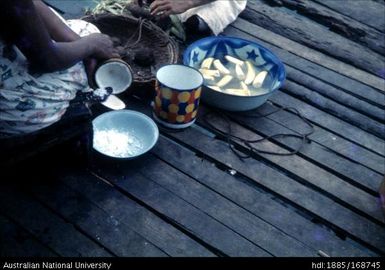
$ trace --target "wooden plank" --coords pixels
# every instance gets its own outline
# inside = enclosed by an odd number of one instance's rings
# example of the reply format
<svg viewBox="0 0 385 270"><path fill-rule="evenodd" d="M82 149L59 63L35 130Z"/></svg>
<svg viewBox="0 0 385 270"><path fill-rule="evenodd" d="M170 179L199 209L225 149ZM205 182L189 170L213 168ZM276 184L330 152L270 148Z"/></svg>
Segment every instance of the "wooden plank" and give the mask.
<svg viewBox="0 0 385 270"><path fill-rule="evenodd" d="M374 171L356 162L352 161L337 153L319 144L315 141L311 141L313 142L304 146L300 151L298 155L327 170L353 184L371 192L371 194L377 194L378 188L382 180L382 174ZM284 122L278 122L279 117L265 117L257 119L244 117L234 114L235 115L230 115L230 117L255 132L264 136L272 136L275 134L295 134L300 135L300 133L283 125L285 124L290 127L290 123ZM270 140L293 150L298 149L300 141L297 139L290 137L285 138L276 138ZM264 114L279 109L268 104L267 104L258 110L259 113ZM384 169L385 158L379 158L378 161L383 162L378 164L383 166L379 169ZM297 124L296 128L300 125L304 126L304 123L300 123L300 121L291 121ZM320 132L320 129L316 127L315 130L316 133ZM308 127L305 127L299 131L303 131ZM279 114L284 115L285 111ZM277 119L277 122L271 119ZM254 135L252 138L256 137L258 135Z"/></svg>
<svg viewBox="0 0 385 270"><path fill-rule="evenodd" d="M172 138L181 144L190 147L196 152L216 161L222 166L232 169L277 195L281 196L296 206L308 211L320 218L352 236L355 240L362 241L376 248L385 254L385 244L382 240L385 236L385 231L382 226L373 223L353 211L344 207L335 201L300 183L280 172L255 159L249 159L241 161L236 155L229 150L227 143L217 140L206 134L203 134L192 128L180 132L167 134ZM129 107L150 115L152 110L137 101L131 100Z"/></svg>
<svg viewBox="0 0 385 270"><path fill-rule="evenodd" d="M112 254L97 244L87 236L80 232L61 218L34 200L20 193L18 190L2 185L0 200L1 207L0 212L15 221L36 238L47 246L56 251L60 256L77 257L110 257Z"/></svg>
<svg viewBox="0 0 385 270"><path fill-rule="evenodd" d="M382 176L385 171L385 158L378 155L321 128L322 127L314 126L315 133L310 136L313 143L302 149L300 153L302 157L309 159L314 163L328 170L350 182L374 194L378 194L378 188L382 181ZM256 120L252 118L245 117L243 113L235 114L229 114L230 116L253 130L266 136L270 136L279 133L292 133L300 135L309 131L309 127L300 119L289 112L285 111L280 111L276 113ZM277 138L275 141L292 149L298 148L298 140L291 138ZM278 110L278 107L274 106L267 102L255 112L263 115ZM134 109L145 111L150 115L149 109L144 109L142 105L136 101L132 100L130 106ZM199 116L200 117L205 114L205 107L201 106ZM245 113L246 117L249 112Z"/></svg>
<svg viewBox="0 0 385 270"><path fill-rule="evenodd" d="M32 234L29 233L21 227L10 220L6 217L0 215L0 257L56 257L59 255L54 251L45 246L34 238Z"/></svg>
<svg viewBox="0 0 385 270"><path fill-rule="evenodd" d="M309 137L315 145L311 145L300 151L306 155L313 153L312 158L322 163L325 162L329 168L333 168L340 172L345 170L345 175L352 179L358 178L361 183L366 181L366 186L374 188L376 191L381 180L376 174L384 174L385 170L385 158L341 137L318 126L314 126L314 134ZM281 133L294 132L298 134L302 134L309 131L309 127L296 117L293 117L290 112L284 111L279 111L260 120L260 125L256 126L253 121L243 118L242 122L248 124L250 128L253 126L265 135L272 135L276 133ZM263 115L279 109L268 101L256 111ZM296 140L288 138L286 139L281 139L278 141L292 148L297 146ZM312 151L314 146L316 149ZM373 174L372 170L376 171ZM341 157L335 156L340 155Z"/></svg>
<svg viewBox="0 0 385 270"><path fill-rule="evenodd" d="M337 84L345 87L347 85L356 92L353 94L367 95L365 94L372 95L371 100L372 103L376 98L379 103L384 104L385 98L382 94L366 88L366 86L352 80L342 77L337 74L305 60L290 54L271 45L262 42L256 39L251 36L231 27L226 29L226 34L243 37L252 40L254 40L271 49L280 57L285 61L286 65L294 63L297 64L303 62L303 65L294 67L297 69L299 67L306 77L306 72L311 71L313 76L321 76L322 83L325 81L332 82L334 86L338 88ZM384 162L382 158L367 152L366 150L361 147L346 140L342 137L335 134L332 134L323 129L319 129L323 135L318 138L328 138L321 143L331 149L339 151L346 156L361 163L366 165L380 173L384 173ZM370 149L379 149L381 154L385 151L380 151L384 148L382 142L377 144L377 146ZM290 77L293 74L289 73L288 74L289 79L297 80L298 76ZM296 125L286 125L289 127L296 127ZM310 82L318 81L314 79ZM371 143L368 140L367 145ZM354 148L354 152L350 150ZM260 31L255 31L256 33Z"/></svg>
<svg viewBox="0 0 385 270"><path fill-rule="evenodd" d="M369 215L376 220L384 223L384 218L378 203L379 197L367 193L336 176L330 172L321 168L314 164L296 155L290 156L284 156L264 154L258 154L258 160L262 157L267 161L270 161L272 165L279 168L292 177L301 178L297 181L302 181L306 185L310 185L334 198L333 199L349 206L355 208L365 214ZM248 130L233 122L231 128L234 135L243 138L261 139L262 137ZM268 141L266 141L258 144L258 147L271 152L288 153L288 151ZM226 132L229 123L225 122L221 117L213 115L211 118L216 127ZM239 145L245 147L245 144L238 142L234 142L235 145ZM213 131L215 135L217 133ZM227 138L221 138L225 140Z"/></svg>
<svg viewBox="0 0 385 270"><path fill-rule="evenodd" d="M307 244L317 250L321 250L332 257L337 256L376 256L376 254L371 252L349 238L343 240L337 236L334 232L326 228L323 224L315 223L311 216L307 216L299 209L290 207L287 203L280 201L273 195L262 190L255 186L243 181L236 175L232 176L229 172L220 170L210 162L202 158L196 156L194 152L183 147L169 139L161 136L152 153L166 162L208 187L266 221L299 240Z"/></svg>
<svg viewBox="0 0 385 270"><path fill-rule="evenodd" d="M385 22L384 18L385 8L383 4L377 3L373 1L359 0L347 0L343 1L327 0L313 0L320 4L328 7L340 13L350 17L362 23L370 26L384 33L385 31Z"/></svg>
<svg viewBox="0 0 385 270"><path fill-rule="evenodd" d="M314 143L309 144L305 144L301 152L305 155L293 156L278 156L261 154L262 156L276 164L281 165L289 171L299 176L308 174L307 180L311 183L318 182L327 189L331 189L330 193L333 194L334 185L346 185L345 180L349 183L344 189L345 195L339 194L335 194L339 198L345 198L354 204L359 208L356 196L350 197L356 192L351 190L350 183L360 188L364 187L372 194L378 195L378 188L382 180L382 175L374 172L338 156L332 152L326 151ZM264 118L257 119L228 114L229 119L233 119L242 124L241 126L233 121L225 123L223 118L218 114L210 114L210 122L223 131L229 130L227 124L231 124L233 134L242 138L251 139L261 139L262 137L258 133L264 136L271 136L275 134L295 134L291 131L268 119ZM269 140L286 146L294 150L300 146L300 140L288 137L290 138L280 138ZM375 201L378 199L360 191L357 192L364 195L367 204L370 205L371 211L379 220L383 220L382 215L378 213L378 209ZM267 141L254 145L258 148L274 152L288 152L277 145ZM204 120L198 119L199 124L207 127ZM202 108L201 108L202 113L206 113L210 111ZM344 180L337 176L342 174ZM329 180L334 184L328 185ZM357 169L352 169L352 167L360 167ZM218 136L217 132L211 131ZM350 168L352 173L348 172ZM365 212L367 210L361 209ZM244 128L245 125L248 129Z"/></svg>
<svg viewBox="0 0 385 270"><path fill-rule="evenodd" d="M379 76L378 74L383 68L382 64L385 60L384 56L374 52L367 48L337 34L330 31L325 27L318 24L302 16L297 15L292 12L288 12L286 8L272 7L262 3L261 0L248 1L248 7L240 16L249 21L260 26L310 47L348 63L365 70L375 75Z"/></svg>
<svg viewBox="0 0 385 270"><path fill-rule="evenodd" d="M382 123L385 123L385 113L384 109L375 106L345 92L341 91L335 87L327 83L321 81L313 77L308 75L297 69L293 68L289 66L286 66L286 71L290 79L289 82L294 82L311 90L336 102L373 119Z"/></svg>
<svg viewBox="0 0 385 270"><path fill-rule="evenodd" d="M210 257L215 255L204 247L155 215L119 192L115 189L107 184L82 171L72 171L69 176L64 176L61 181L86 197L95 204L124 225L134 230L154 244L169 255L175 257Z"/></svg>
<svg viewBox="0 0 385 270"><path fill-rule="evenodd" d="M224 255L241 257L246 256L261 257L271 256L271 254L262 249L210 216L169 191L155 182L150 181L143 176L136 172L139 165L137 165L127 174L121 170L127 171L128 163L121 167L117 165L106 166L101 163L99 172L101 176L132 196L139 200L171 221L176 225L191 233L208 245L216 249Z"/></svg>
<svg viewBox="0 0 385 270"><path fill-rule="evenodd" d="M375 95L378 95L376 96L373 96L373 100L375 98L382 103L383 99L384 101L384 96L382 95L378 96L381 93L379 93L371 92ZM382 142L378 145L380 145L379 148L381 151L383 147L382 148L383 143ZM228 30L226 34L231 34L234 33L230 31L230 33ZM293 63L298 61L294 61L297 59L293 59L292 63L293 61ZM319 73L319 74L323 74L321 73L323 72ZM353 88L351 89L355 89L357 88ZM257 30L256 32L258 32ZM309 70L311 70L310 68ZM239 35L239 32L238 33ZM358 91L358 88L357 89ZM361 89L360 90L361 92ZM365 93L366 95L366 92Z"/></svg>
<svg viewBox="0 0 385 270"><path fill-rule="evenodd" d="M242 20L238 20L231 26L225 29L225 34L227 35L239 37L247 39L256 42L269 49L279 57L286 65L297 69L306 75L309 75L333 86L340 91L343 91L371 104L383 109L385 108L384 103L385 97L383 91L375 89L348 77L341 75L334 71L322 66L321 62L314 63L296 55L292 52L289 52L276 46L262 40L262 38L256 37L259 30L253 31L252 35L247 32L241 31L242 27L236 25ZM380 79L379 85L380 89L385 89L384 81ZM288 79L293 79L289 76L292 74L288 74ZM305 51L305 49L301 49L297 51ZM323 55L320 59L326 59ZM235 28L235 26L240 28ZM253 24L248 23L249 25Z"/></svg>
<svg viewBox="0 0 385 270"><path fill-rule="evenodd" d="M302 114L306 118L320 126L337 134L340 136L367 148L383 156L385 155L385 146L384 141L379 138L364 131L350 124L327 113L314 107L291 96L281 91L277 91L270 99L271 101L280 106L287 107L292 107L298 109ZM317 133L310 137L317 137Z"/></svg>
<svg viewBox="0 0 385 270"><path fill-rule="evenodd" d="M275 0L268 2L264 1L269 5L278 6L284 6L296 11L300 14L305 16L329 28L329 30L339 34L364 46L368 47L374 51L383 55L385 54L385 42L383 33L380 32L370 27L333 10L329 8L310 1L298 0Z"/></svg>
<svg viewBox="0 0 385 270"><path fill-rule="evenodd" d="M251 23L239 17L232 25L225 29L225 33L230 29L234 27L241 31L248 32L244 29L254 29L254 31L248 33L253 36L270 44L290 52L290 53L308 60L314 63L336 72L352 79L357 80L380 91L384 91L384 83L383 79L350 65L336 59L309 47L303 45L297 42L275 33L259 26Z"/></svg>
<svg viewBox="0 0 385 270"><path fill-rule="evenodd" d="M229 150L227 143L209 137L193 129L187 131L176 133L170 133L169 135L180 143L183 143L229 168L233 169L237 172L247 177L251 180L276 194L281 196L295 205L299 207L307 210L327 222L332 224L353 237L370 245L376 248L382 252L385 252L385 244L383 240L385 236L385 230L380 226L369 221L365 218L339 204L333 200L310 188L292 179L283 173L278 171L259 161L254 159L241 160Z"/></svg>
<svg viewBox="0 0 385 270"><path fill-rule="evenodd" d="M139 234L107 212L94 205L80 194L75 192L64 185L59 183L55 183L52 185L36 185L31 188L32 193L43 203L62 216L70 223L91 235L95 240L118 256L141 257L164 257L168 255Z"/></svg>
<svg viewBox="0 0 385 270"><path fill-rule="evenodd" d="M367 116L353 110L352 110L344 105L336 102L328 98L321 95L316 91L314 91L294 82L286 81L284 85L281 90L309 104L321 110L337 117L361 129L382 139L385 139L385 125ZM384 109L381 113L385 114Z"/></svg>
<svg viewBox="0 0 385 270"><path fill-rule="evenodd" d="M228 227L275 256L281 257L296 256L317 256L317 250L312 249L305 243L299 241L266 222L226 199L220 195L204 186L198 182L158 159L148 157L144 165L139 170L146 178L150 179L178 196L182 198Z"/></svg>

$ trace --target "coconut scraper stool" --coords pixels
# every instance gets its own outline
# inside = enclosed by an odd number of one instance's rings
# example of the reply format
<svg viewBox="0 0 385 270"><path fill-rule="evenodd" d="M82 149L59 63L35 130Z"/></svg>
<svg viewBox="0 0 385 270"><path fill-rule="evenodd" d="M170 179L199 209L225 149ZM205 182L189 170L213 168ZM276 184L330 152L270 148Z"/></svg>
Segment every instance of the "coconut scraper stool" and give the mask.
<svg viewBox="0 0 385 270"><path fill-rule="evenodd" d="M86 105L73 107L71 105L60 121L50 126L36 132L30 134L8 138L0 138L0 168L5 169L10 168L22 162L32 158L55 147L63 144L72 140L76 140L78 147L77 146L78 155L87 158L87 154L92 146L92 126L91 119L92 113ZM61 159L61 157L59 152L56 159Z"/></svg>

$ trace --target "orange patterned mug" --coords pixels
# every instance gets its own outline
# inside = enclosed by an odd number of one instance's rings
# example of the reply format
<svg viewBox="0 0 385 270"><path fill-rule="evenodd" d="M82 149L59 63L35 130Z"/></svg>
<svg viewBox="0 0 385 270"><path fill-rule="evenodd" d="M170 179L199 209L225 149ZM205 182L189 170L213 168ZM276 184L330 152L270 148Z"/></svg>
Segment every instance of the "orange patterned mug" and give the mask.
<svg viewBox="0 0 385 270"><path fill-rule="evenodd" d="M200 72L194 68L182 65L166 65L158 70L156 77L156 94L153 114L156 121L169 128L179 129L188 127L195 122L199 105L201 93L201 89L203 82L203 78Z"/></svg>

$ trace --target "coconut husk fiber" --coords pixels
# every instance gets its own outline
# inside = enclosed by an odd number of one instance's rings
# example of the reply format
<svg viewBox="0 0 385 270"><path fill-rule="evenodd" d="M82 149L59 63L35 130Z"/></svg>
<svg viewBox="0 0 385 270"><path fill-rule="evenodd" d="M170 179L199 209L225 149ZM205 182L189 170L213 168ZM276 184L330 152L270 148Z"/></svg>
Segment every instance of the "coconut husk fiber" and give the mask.
<svg viewBox="0 0 385 270"><path fill-rule="evenodd" d="M83 19L92 23L98 27L100 31L112 37L115 46L124 61L129 64L133 72L133 78L135 83L150 83L154 81L156 72L161 66L168 64L173 64L177 62L179 52L178 45L160 28L150 21L142 18L135 18L124 16L109 14L97 14L84 17Z"/></svg>

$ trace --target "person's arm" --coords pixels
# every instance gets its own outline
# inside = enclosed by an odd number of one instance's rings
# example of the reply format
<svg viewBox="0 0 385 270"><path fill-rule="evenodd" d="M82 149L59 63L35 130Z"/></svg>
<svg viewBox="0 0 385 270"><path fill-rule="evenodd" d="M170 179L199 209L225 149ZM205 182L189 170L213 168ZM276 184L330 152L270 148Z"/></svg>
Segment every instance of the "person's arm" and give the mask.
<svg viewBox="0 0 385 270"><path fill-rule="evenodd" d="M160 14L163 16L168 16L172 14L179 14L184 12L192 8L203 5L204 5L217 0L188 0L184 1L180 0L155 0L150 6L151 13L152 15L156 15Z"/></svg>
<svg viewBox="0 0 385 270"><path fill-rule="evenodd" d="M80 36L77 34L56 15L43 1L39 0L34 0L33 2L35 6L37 12L41 18L49 33L52 39L58 42L71 42L80 39Z"/></svg>
<svg viewBox="0 0 385 270"><path fill-rule="evenodd" d="M117 56L113 49L112 41L106 36L101 34L95 34L69 42L53 42L47 29L43 21L37 11L32 0L2 0L0 6L0 15L5 17L10 26L6 36L10 38L9 42L13 43L20 49L30 62L32 69L44 72L50 72L65 69L92 55L102 58L109 58Z"/></svg>
<svg viewBox="0 0 385 270"><path fill-rule="evenodd" d="M71 42L80 39L80 36L76 33L55 14L43 1L39 0L34 0L33 2L38 13L42 19L52 39L58 42ZM93 57L88 57L83 60L89 84L92 88L96 87L93 81L93 75L95 70L98 63L97 59Z"/></svg>

